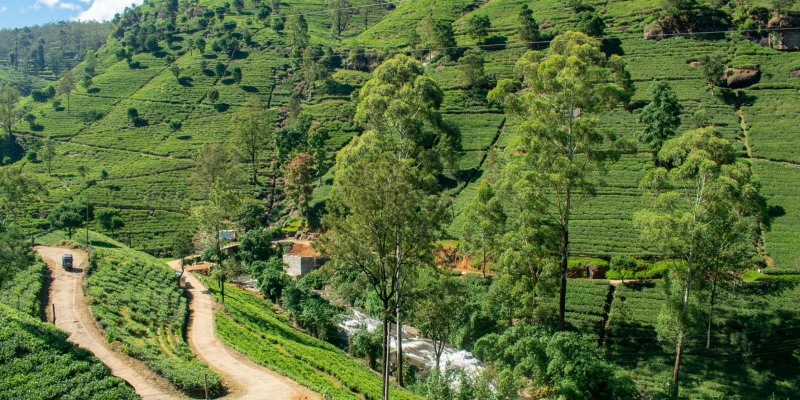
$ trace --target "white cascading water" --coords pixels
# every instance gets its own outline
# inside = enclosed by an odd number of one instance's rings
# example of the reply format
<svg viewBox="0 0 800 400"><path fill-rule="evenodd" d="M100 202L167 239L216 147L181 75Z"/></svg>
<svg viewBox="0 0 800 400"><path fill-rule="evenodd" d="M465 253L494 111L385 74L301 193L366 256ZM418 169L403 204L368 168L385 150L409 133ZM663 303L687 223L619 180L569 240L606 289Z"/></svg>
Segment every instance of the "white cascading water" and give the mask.
<svg viewBox="0 0 800 400"><path fill-rule="evenodd" d="M428 339L421 337L413 328L404 326L403 333L403 354L429 369L434 368L436 363L432 342ZM462 369L469 375L480 373L483 368L479 360L474 357L469 351L456 349L446 346L441 356L440 365L453 369ZM339 325L348 336L365 327L369 331L373 331L381 326L381 321L368 315L362 311L348 307L349 313L344 315ZM391 346L396 349L396 339L393 335L391 339Z"/></svg>
<svg viewBox="0 0 800 400"><path fill-rule="evenodd" d="M403 326L403 355L414 360L420 365L424 365L427 370L433 369L436 363L433 347L431 340L421 337L413 327ZM348 338L361 329L365 328L371 332L380 327L381 321L368 315L359 309L353 308L336 299L332 292L322 290L316 292L323 297L334 301L337 305L346 309L348 313L342 314L342 319L338 326L343 330ZM471 352L446 346L442 353L440 361L441 366L450 369L462 370L468 374L475 376L484 369L479 360L475 358ZM257 281L247 276L243 276L233 281L253 291L257 285ZM396 348L395 328L390 329L392 334L391 343L392 348Z"/></svg>

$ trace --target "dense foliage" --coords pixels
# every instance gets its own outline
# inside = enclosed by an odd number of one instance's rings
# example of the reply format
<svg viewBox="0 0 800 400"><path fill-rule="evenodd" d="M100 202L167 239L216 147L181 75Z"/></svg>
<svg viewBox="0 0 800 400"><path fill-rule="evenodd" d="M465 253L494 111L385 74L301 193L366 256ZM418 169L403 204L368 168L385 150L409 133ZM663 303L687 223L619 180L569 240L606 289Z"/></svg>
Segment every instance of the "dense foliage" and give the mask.
<svg viewBox="0 0 800 400"><path fill-rule="evenodd" d="M228 345L245 354L252 360L294 380L319 393L327 393L337 399L357 399L356 393L360 393L370 399L381 398L381 382L380 377L336 347L292 328L286 318L274 313L269 302L243 290L229 285L226 296L226 313L215 314L218 336ZM418 398L393 386L391 397L401 399L416 399ZM213 284L208 287L217 296L220 292Z"/></svg>
<svg viewBox="0 0 800 400"><path fill-rule="evenodd" d="M427 172L425 192L453 202L440 212L447 241L486 269L486 278L469 276L450 298L428 297L427 268L414 268L401 289L407 319L452 345L472 349L480 339L524 323L544 332L556 326L558 274L565 283L564 329L586 333L609 349L617 340L643 352L617 359L610 349L606 360L632 371L645 396L665 396L676 352L675 336L676 294L687 293L686 339L680 396L695 397L793 395L796 352L786 343L781 362L735 362L735 369L692 354L711 342L711 347L754 342L747 332L786 325L795 310L776 306L792 298L800 264L800 195L794 132L798 123L797 53L781 52L788 36L768 29L798 27L798 15L782 1L763 3L670 0L599 3L547 0L525 4L510 0L479 2L461 0L388 3L362 1L212 2L184 8L175 2L155 0L119 13L107 44L93 52L74 54L69 77L51 85L33 78L12 111L13 135L4 140L2 161L41 177L48 192L19 203L19 222L28 233L60 227L53 210L79 196L119 211L122 232L135 248L170 255L175 233L188 234L202 224L204 245L215 245L217 231L231 227L252 232L244 257L268 295L282 305L296 326L329 338L333 312L301 285L291 284L270 251L256 255L268 240L259 229L270 223L291 236L319 226L320 219L343 210L337 180L378 193L381 184L363 178L380 171L363 162L361 170L333 167L334 159L370 136L366 130L407 140L398 157ZM732 195L745 185L767 197L758 214L738 207L701 234L723 239L699 250L722 257L688 258L675 251L682 234L661 235L673 241L644 240L633 216L644 207L666 216L663 206L641 198L656 191L640 181L654 167L681 172L683 140L670 143L671 157L653 160L662 144L691 131L709 132L713 126L715 140L729 142L722 181L733 180ZM589 97L620 100L625 107L609 109L612 101L582 102L580 109L562 106L562 119L571 120L598 145L578 154L615 161L595 170L549 167L545 141L565 125L540 107L570 83ZM400 307L366 290L363 276L336 276L338 292L374 315L395 315ZM553 184L574 183L590 200L572 207L567 220L546 217L561 200L536 191L548 180ZM525 97L534 118L510 118L484 95L498 83L510 95ZM730 312L720 300L747 281L787 284L787 288L766 293L748 290L734 301L741 313ZM413 315L412 302L457 309L456 328L430 323L438 311ZM517 379L510 361L489 379L511 391L531 381ZM730 320L749 320L761 308L772 316L755 319L759 327L730 325ZM224 280L241 271L241 264L227 261L218 270ZM560 375L540 387L545 395L572 378ZM426 396L449 396L442 384L431 379ZM200 183L192 178L214 169L225 176ZM578 280L596 272L625 283ZM201 156L215 142L226 160ZM638 135L638 149L621 146L611 155L611 143L631 143ZM564 396L586 389L578 384L558 388ZM739 246L711 249L736 235ZM337 267L351 267L355 259L334 258ZM15 84L26 79L22 71L9 74ZM722 356L749 353L745 344ZM426 249L419 264L434 267ZM489 208L476 207L483 199L493 200ZM683 282L692 282L692 291L682 291ZM565 76L588 78L564 83ZM681 219L654 219L668 225ZM237 346L264 346L242 340ZM546 71L563 71L549 80ZM581 43L573 49L565 37ZM253 114L265 124L251 124ZM352 7L352 15L335 8ZM560 252L565 265L555 265ZM630 279L656 280L633 284Z"/></svg>
<svg viewBox="0 0 800 400"><path fill-rule="evenodd" d="M9 399L22 398L34 400L59 398L66 399L83 399L87 398L112 400L139 399L133 388L121 379L111 376L110 371L88 351L75 346L67 341L68 334L31 316L0 303L0 366L0 397Z"/></svg>
<svg viewBox="0 0 800 400"><path fill-rule="evenodd" d="M165 378L179 390L192 394L202 393L204 389L204 375L208 377L208 386L211 391L221 390L220 378L203 363L195 359L184 339L183 331L188 313L186 299L175 284L175 274L170 268L145 255L120 248L97 248L92 255L92 264L88 272L88 293L91 298L92 314L106 333L109 343L119 342L125 352L141 360L154 371Z"/></svg>

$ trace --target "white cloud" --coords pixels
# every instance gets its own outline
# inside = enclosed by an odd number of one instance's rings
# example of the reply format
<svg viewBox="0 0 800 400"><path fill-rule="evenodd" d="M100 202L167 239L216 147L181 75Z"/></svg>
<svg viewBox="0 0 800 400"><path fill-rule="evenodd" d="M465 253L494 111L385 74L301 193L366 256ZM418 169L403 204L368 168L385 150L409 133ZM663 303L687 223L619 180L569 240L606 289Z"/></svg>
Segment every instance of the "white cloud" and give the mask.
<svg viewBox="0 0 800 400"><path fill-rule="evenodd" d="M144 0L94 0L90 7L86 10L81 12L75 19L77 20L86 21L92 20L103 21L112 19L115 13L123 11L126 6L130 6L132 3L137 5L141 4Z"/></svg>
<svg viewBox="0 0 800 400"><path fill-rule="evenodd" d="M49 7L49 8L53 8L58 2L60 0L40 0L35 4L43 4Z"/></svg>
<svg viewBox="0 0 800 400"><path fill-rule="evenodd" d="M82 9L80 5L73 3L60 3L58 4L61 9L76 10L80 10Z"/></svg>
<svg viewBox="0 0 800 400"><path fill-rule="evenodd" d="M5 12L7 9L7 7L1 7L0 9L0 13Z"/></svg>

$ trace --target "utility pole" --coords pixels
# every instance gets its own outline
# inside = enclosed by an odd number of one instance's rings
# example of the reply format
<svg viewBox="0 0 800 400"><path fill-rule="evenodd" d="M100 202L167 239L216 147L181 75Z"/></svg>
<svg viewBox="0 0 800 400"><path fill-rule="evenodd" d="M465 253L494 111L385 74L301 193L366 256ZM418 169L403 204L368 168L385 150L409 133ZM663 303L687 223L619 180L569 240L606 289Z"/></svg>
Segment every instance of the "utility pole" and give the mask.
<svg viewBox="0 0 800 400"><path fill-rule="evenodd" d="M87 199L86 219L86 244L88 248L89 246L89 211L90 205Z"/></svg>

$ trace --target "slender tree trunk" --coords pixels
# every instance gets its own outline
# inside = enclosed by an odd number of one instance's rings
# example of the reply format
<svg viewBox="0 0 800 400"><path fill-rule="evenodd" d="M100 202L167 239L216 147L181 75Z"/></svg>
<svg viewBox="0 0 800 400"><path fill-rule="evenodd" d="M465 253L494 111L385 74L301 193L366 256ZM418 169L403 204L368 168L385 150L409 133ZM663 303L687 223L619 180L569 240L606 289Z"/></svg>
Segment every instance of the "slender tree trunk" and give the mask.
<svg viewBox="0 0 800 400"><path fill-rule="evenodd" d="M712 323L713 312L713 308L715 293L717 282L716 278L717 277L713 278L712 289L709 301L708 321L707 342L707 349L710 349L711 345Z"/></svg>
<svg viewBox="0 0 800 400"><path fill-rule="evenodd" d="M0 290L1 292L4 282L4 281L1 277L0 279Z"/></svg>
<svg viewBox="0 0 800 400"><path fill-rule="evenodd" d="M258 184L257 179L257 164L256 155L253 155L252 158L252 164L253 180L253 184L256 185Z"/></svg>
<svg viewBox="0 0 800 400"><path fill-rule="evenodd" d="M684 313L687 312L689 299L692 277L693 255L693 251L690 250L690 253L688 258L687 269L687 282L684 294Z"/></svg>
<svg viewBox="0 0 800 400"><path fill-rule="evenodd" d="M679 373L682 354L683 347L684 335L683 330L680 331L678 344L677 349L676 360L673 374L672 391L672 398L677 400L679 392Z"/></svg>
<svg viewBox="0 0 800 400"><path fill-rule="evenodd" d="M565 207L561 223L562 242L561 257L561 278L559 296L559 313L558 330L562 331L565 330L565 311L566 301L567 281L568 259L568 247L569 239L568 232L569 216L570 198L571 192L570 188L567 188L566 193Z"/></svg>
<svg viewBox="0 0 800 400"><path fill-rule="evenodd" d="M397 341L397 368L396 381L399 387L403 387L403 374L402 359L403 355L402 346L402 336L401 309L402 305L401 294L401 273L402 267L400 258L401 256L401 247L399 243L399 236L397 236L396 256L397 270L397 274L396 303L395 307L396 311L396 321L397 325L396 329Z"/></svg>
<svg viewBox="0 0 800 400"><path fill-rule="evenodd" d="M388 308L386 304L384 307L383 320L383 346L382 369L382 400L389 400L389 396L388 392L389 382L390 346L389 334L388 313Z"/></svg>
<svg viewBox="0 0 800 400"><path fill-rule="evenodd" d="M436 368L439 373L440 371L440 362L442 351L439 349L444 346L438 345L438 341L434 339L432 339L434 350L436 357Z"/></svg>
<svg viewBox="0 0 800 400"><path fill-rule="evenodd" d="M483 277L485 280L486 276L486 252L485 245L484 243L483 248L482 254L483 262L482 260L483 268Z"/></svg>

